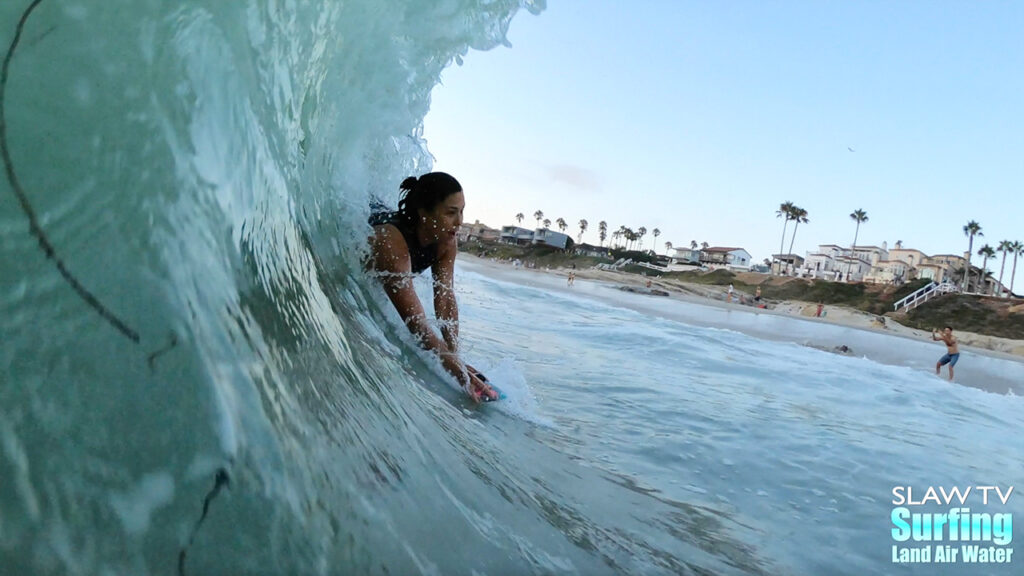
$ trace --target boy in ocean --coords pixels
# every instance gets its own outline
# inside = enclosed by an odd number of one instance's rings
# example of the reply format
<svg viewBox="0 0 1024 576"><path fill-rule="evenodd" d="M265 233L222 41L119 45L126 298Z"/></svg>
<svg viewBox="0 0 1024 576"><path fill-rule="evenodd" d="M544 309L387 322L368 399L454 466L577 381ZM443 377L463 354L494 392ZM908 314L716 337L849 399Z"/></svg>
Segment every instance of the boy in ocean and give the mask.
<svg viewBox="0 0 1024 576"><path fill-rule="evenodd" d="M941 366L947 364L949 365L949 380L952 381L954 376L954 367L958 360L959 356L958 342L955 336L953 336L953 329L949 326L945 326L942 332L933 329L932 334L933 341L943 341L947 348L947 353L940 358L935 367L936 374L939 375Z"/></svg>

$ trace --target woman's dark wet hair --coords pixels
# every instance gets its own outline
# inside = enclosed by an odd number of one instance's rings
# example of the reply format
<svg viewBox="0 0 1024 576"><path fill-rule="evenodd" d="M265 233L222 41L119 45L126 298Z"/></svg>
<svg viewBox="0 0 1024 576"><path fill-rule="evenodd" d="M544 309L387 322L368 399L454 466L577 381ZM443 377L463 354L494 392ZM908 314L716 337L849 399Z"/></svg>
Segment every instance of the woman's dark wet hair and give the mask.
<svg viewBox="0 0 1024 576"><path fill-rule="evenodd" d="M430 211L452 194L464 191L461 186L455 178L445 172L433 172L417 177L408 177L399 185L402 192L398 205L398 216L409 222L416 222L418 215L418 210Z"/></svg>

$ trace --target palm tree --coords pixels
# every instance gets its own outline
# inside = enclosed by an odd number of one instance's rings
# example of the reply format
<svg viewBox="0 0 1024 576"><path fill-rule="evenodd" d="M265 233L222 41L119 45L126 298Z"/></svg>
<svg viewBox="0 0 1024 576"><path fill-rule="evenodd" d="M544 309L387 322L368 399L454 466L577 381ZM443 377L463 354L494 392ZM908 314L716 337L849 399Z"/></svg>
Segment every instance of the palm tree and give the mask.
<svg viewBox="0 0 1024 576"><path fill-rule="evenodd" d="M792 202L787 201L779 205L779 209L776 213L777 217L781 217L784 218L784 226L780 243L780 247L779 254L782 255L786 230L788 223L793 217L795 206Z"/></svg>
<svg viewBox="0 0 1024 576"><path fill-rule="evenodd" d="M1012 251L1013 242L1006 240L1002 240L999 244L996 250L1003 253L1001 268L998 282L1001 290L1007 254Z"/></svg>
<svg viewBox="0 0 1024 576"><path fill-rule="evenodd" d="M995 252L993 248L986 244L980 248L977 254L983 256L983 264L981 268L980 276L979 281L983 284L984 279L986 275L987 259L995 257Z"/></svg>
<svg viewBox="0 0 1024 576"><path fill-rule="evenodd" d="M868 216L866 212L861 209L858 209L851 213L849 217L856 222L855 235L853 242L851 245L851 251L850 256L852 256L854 252L858 236L859 236L859 227L861 223L868 221ZM847 275L848 277L851 264L848 259L847 264ZM897 248L902 244L897 241Z"/></svg>
<svg viewBox="0 0 1024 576"><path fill-rule="evenodd" d="M692 249L696 249L698 247L698 243L694 240L691 240L690 244L690 248Z"/></svg>
<svg viewBox="0 0 1024 576"><path fill-rule="evenodd" d="M1012 255L1014 256L1011 277L1010 288L1011 295L1014 292L1015 273L1018 255L1024 255L1024 244L1020 241L1016 241L1011 244Z"/></svg>
<svg viewBox="0 0 1024 576"><path fill-rule="evenodd" d="M965 293L968 289L969 273L971 265L971 259L973 247L973 240L975 236L983 236L981 227L977 222L972 220L967 223L963 228L963 232L969 237L969 247L967 253L967 265L965 271L962 289Z"/></svg>
<svg viewBox="0 0 1024 576"><path fill-rule="evenodd" d="M673 247L673 246L672 242L668 241L665 243L666 253L666 254L670 253Z"/></svg>
<svg viewBox="0 0 1024 576"><path fill-rule="evenodd" d="M603 246L603 243L607 237L607 229L608 229L606 221L600 221L598 226L600 246Z"/></svg>
<svg viewBox="0 0 1024 576"><path fill-rule="evenodd" d="M520 225L525 216L522 212L516 214L515 218Z"/></svg>
<svg viewBox="0 0 1024 576"><path fill-rule="evenodd" d="M795 241L795 237L799 223L808 223L809 221L807 217L808 212L804 209L794 206L793 210L792 219L795 223L788 254L792 254L793 245Z"/></svg>
<svg viewBox="0 0 1024 576"><path fill-rule="evenodd" d="M537 228L540 228L540 222L544 215L542 211L541 210L537 210L533 215L535 218L537 222Z"/></svg>
<svg viewBox="0 0 1024 576"><path fill-rule="evenodd" d="M709 249L709 244L705 241L706 242L702 242L701 245L700 244L702 250L707 250L708 247Z"/></svg>
<svg viewBox="0 0 1024 576"><path fill-rule="evenodd" d="M586 219L581 219L578 224L579 225L580 233L578 238L578 242L582 244L582 236L588 227L588 223Z"/></svg>
<svg viewBox="0 0 1024 576"><path fill-rule="evenodd" d="M657 236L658 237L661 233L661 232L658 228L654 228L652 232L653 239L652 242L652 250L653 250L656 243Z"/></svg>
<svg viewBox="0 0 1024 576"><path fill-rule="evenodd" d="M642 238L646 235L647 231L647 229L646 228L641 226L637 231L637 240L642 242Z"/></svg>
<svg viewBox="0 0 1024 576"><path fill-rule="evenodd" d="M869 220L867 213L861 209L858 209L849 215L856 223L854 242L851 245L851 251L855 247L859 233L859 228L860 224ZM901 244L901 241L897 241L898 248Z"/></svg>
<svg viewBox="0 0 1024 576"><path fill-rule="evenodd" d="M549 229L551 224L551 220L549 219L544 219L543 221L543 225L545 230Z"/></svg>

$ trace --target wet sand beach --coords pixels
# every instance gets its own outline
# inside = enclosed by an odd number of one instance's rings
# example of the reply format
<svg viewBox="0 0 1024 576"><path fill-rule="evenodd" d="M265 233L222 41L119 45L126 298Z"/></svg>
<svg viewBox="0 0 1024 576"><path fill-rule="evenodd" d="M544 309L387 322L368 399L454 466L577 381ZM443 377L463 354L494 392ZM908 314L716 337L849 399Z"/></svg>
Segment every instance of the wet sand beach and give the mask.
<svg viewBox="0 0 1024 576"><path fill-rule="evenodd" d="M835 305L825 305L822 317L816 317L817 303L787 300L769 303L770 308L756 308L750 305L726 301L726 288L722 286L688 283L675 280L641 276L629 273L591 268L570 269L533 269L514 266L506 262L492 260L461 252L458 259L481 273L507 281L547 288L572 290L565 284L570 271L575 273L577 288L582 283L591 282L612 287L629 287L641 293L646 289L646 282L651 281L651 289L667 292L668 296L649 295L651 302L642 307L647 310L657 306L657 299L668 298L713 307L797 318L809 322L825 323L912 339L930 341L931 336L928 332L904 326L891 319L857 310ZM1024 362L1024 341L959 331L955 331L961 345L972 352ZM753 295L742 293L747 300L752 300Z"/></svg>

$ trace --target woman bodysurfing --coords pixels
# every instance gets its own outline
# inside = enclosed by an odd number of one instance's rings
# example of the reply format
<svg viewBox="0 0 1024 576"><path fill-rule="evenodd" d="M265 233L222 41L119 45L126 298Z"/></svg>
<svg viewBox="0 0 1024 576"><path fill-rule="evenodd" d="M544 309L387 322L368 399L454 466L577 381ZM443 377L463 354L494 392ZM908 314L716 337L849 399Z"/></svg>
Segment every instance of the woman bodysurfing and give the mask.
<svg viewBox="0 0 1024 576"><path fill-rule="evenodd" d="M498 396L478 371L463 362L459 356L458 307L453 287L455 261L457 253L457 233L462 222L465 199L462 187L454 177L442 172L433 172L417 177L405 178L400 187L401 195L397 211L376 211L369 217L374 233L369 237L370 255L368 265L382 285L389 299L406 325L422 347L437 354L445 370L477 401L495 400ZM422 304L413 287L413 277L430 267L433 280L433 300L436 317L440 326L441 336L431 327Z"/></svg>

